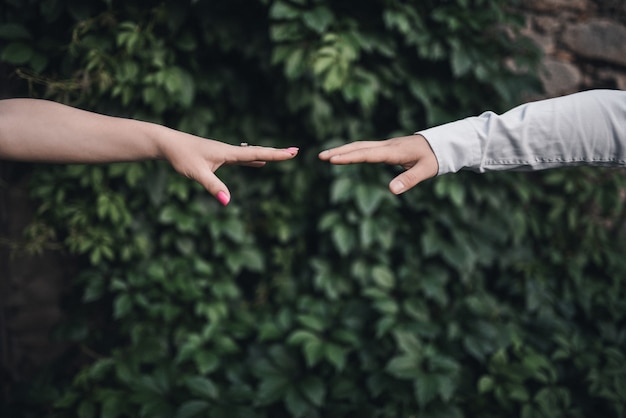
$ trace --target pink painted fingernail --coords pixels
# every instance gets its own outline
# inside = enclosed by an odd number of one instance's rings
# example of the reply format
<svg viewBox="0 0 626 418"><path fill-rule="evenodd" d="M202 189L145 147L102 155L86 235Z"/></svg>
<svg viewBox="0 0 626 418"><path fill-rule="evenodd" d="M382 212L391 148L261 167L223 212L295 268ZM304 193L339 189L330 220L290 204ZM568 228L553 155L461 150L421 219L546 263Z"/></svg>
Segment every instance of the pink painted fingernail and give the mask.
<svg viewBox="0 0 626 418"><path fill-rule="evenodd" d="M229 196L223 191L219 191L216 197L218 197L217 198L223 206L229 205L228 204L230 200Z"/></svg>
<svg viewBox="0 0 626 418"><path fill-rule="evenodd" d="M295 155L299 150L299 148L297 147L290 147L284 150L286 151L292 155Z"/></svg>

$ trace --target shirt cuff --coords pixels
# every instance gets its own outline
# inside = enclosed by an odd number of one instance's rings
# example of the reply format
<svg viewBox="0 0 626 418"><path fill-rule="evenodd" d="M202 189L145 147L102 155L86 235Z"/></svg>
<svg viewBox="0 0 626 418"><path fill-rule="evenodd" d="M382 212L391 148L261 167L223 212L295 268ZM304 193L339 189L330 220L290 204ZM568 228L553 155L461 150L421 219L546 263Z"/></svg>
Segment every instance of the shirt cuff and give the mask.
<svg viewBox="0 0 626 418"><path fill-rule="evenodd" d="M457 172L462 169L467 168L473 168L479 166L480 160L480 143L475 128L468 119L463 119L427 129L415 133L423 136L427 141L431 147L437 159L439 168L437 175Z"/></svg>

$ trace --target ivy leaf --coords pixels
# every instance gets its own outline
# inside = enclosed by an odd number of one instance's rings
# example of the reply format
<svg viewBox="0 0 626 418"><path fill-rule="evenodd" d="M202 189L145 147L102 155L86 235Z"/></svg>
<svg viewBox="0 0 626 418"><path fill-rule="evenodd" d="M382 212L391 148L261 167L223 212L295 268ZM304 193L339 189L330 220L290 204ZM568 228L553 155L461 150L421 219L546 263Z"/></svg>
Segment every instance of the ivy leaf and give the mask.
<svg viewBox="0 0 626 418"><path fill-rule="evenodd" d="M276 1L271 5L269 12L269 16L273 19L280 20L284 19L289 20L297 17L300 15L300 11L286 2L282 1Z"/></svg>
<svg viewBox="0 0 626 418"><path fill-rule="evenodd" d="M303 346L306 362L308 367L312 367L316 365L320 361L324 355L325 350L325 346L323 342L319 339L307 341Z"/></svg>
<svg viewBox="0 0 626 418"><path fill-rule="evenodd" d="M418 357L410 354L406 354L394 357L387 363L385 370L392 375L401 379L414 379L422 373L420 366L420 361Z"/></svg>
<svg viewBox="0 0 626 418"><path fill-rule="evenodd" d="M209 402L202 400L191 400L182 404L176 413L176 418L193 418L199 416L199 414L208 410L210 406Z"/></svg>
<svg viewBox="0 0 626 418"><path fill-rule="evenodd" d="M478 387L478 391L480 394L487 393L493 390L495 383L492 377L490 376L482 376L479 380L477 385Z"/></svg>
<svg viewBox="0 0 626 418"><path fill-rule="evenodd" d="M30 33L23 25L15 23L2 23L0 26L0 39L8 40L29 39L32 37Z"/></svg>
<svg viewBox="0 0 626 418"><path fill-rule="evenodd" d="M200 373L207 374L215 370L219 365L219 358L213 353L209 351L199 349L193 356L194 361Z"/></svg>
<svg viewBox="0 0 626 418"><path fill-rule="evenodd" d="M438 393L438 382L436 377L431 374L422 374L415 377L414 386L415 391L415 395L419 405L423 408L429 403L437 397Z"/></svg>
<svg viewBox="0 0 626 418"><path fill-rule="evenodd" d="M378 186L360 184L356 186L356 202L358 206L362 213L366 216L371 216L374 212L379 206L381 201L384 196L383 193Z"/></svg>
<svg viewBox="0 0 626 418"><path fill-rule="evenodd" d="M34 52L28 44L20 42L11 42L3 48L0 54L0 60L15 65L19 65L26 64L32 57Z"/></svg>
<svg viewBox="0 0 626 418"><path fill-rule="evenodd" d="M323 332L327 326L325 322L319 316L302 314L298 316L298 322L310 329L319 332Z"/></svg>
<svg viewBox="0 0 626 418"><path fill-rule="evenodd" d="M293 417L303 417L307 414L310 409L309 405L307 401L295 388L290 388L287 392L285 399L285 402L288 410Z"/></svg>
<svg viewBox="0 0 626 418"><path fill-rule="evenodd" d="M473 62L470 57L468 53L465 49L461 48L456 48L452 51L451 60L451 65L453 73L456 77L461 77L468 73L472 67Z"/></svg>
<svg viewBox="0 0 626 418"><path fill-rule="evenodd" d="M319 407L323 405L324 400L326 392L326 389L321 379L317 377L312 377L308 376L299 385L303 393L314 405Z"/></svg>
<svg viewBox="0 0 626 418"><path fill-rule="evenodd" d="M372 276L376 284L381 287L385 289L392 289L395 284L395 278L393 273L390 268L384 265L376 265L372 270Z"/></svg>
<svg viewBox="0 0 626 418"><path fill-rule="evenodd" d="M354 235L352 231L348 226L342 225L338 225L332 232L332 237L335 244L339 253L343 256L347 255L354 247L355 239Z"/></svg>
<svg viewBox="0 0 626 418"><path fill-rule="evenodd" d="M281 375L271 375L263 378L259 387L257 397L258 404L262 406L272 404L283 397L291 385L287 378Z"/></svg>
<svg viewBox="0 0 626 418"><path fill-rule="evenodd" d="M91 401L85 400L80 403L80 404L77 411L78 418L93 418L95 415L95 406Z"/></svg>
<svg viewBox="0 0 626 418"><path fill-rule="evenodd" d="M344 201L352 196L352 192L354 184L353 180L347 177L340 177L332 183L330 190L331 191L330 196L331 203L338 203Z"/></svg>
<svg viewBox="0 0 626 418"><path fill-rule="evenodd" d="M122 294L117 297L114 302L114 318L119 319L127 316L130 311L132 307L132 303L130 295L126 293L127 294Z"/></svg>
<svg viewBox="0 0 626 418"><path fill-rule="evenodd" d="M342 347L336 344L332 343L327 343L324 345L325 355L326 359L336 367L337 371L341 371L344 369L346 362L346 350Z"/></svg>
<svg viewBox="0 0 626 418"><path fill-rule="evenodd" d="M303 20L308 27L314 30L318 33L325 33L334 20L334 16L330 9L329 10L326 6L318 5L313 10L307 11L302 15Z"/></svg>
<svg viewBox="0 0 626 418"><path fill-rule="evenodd" d="M201 376L195 376L187 379L185 383L188 388L195 394L201 396L211 399L217 399L219 395L219 390L215 383L209 379Z"/></svg>

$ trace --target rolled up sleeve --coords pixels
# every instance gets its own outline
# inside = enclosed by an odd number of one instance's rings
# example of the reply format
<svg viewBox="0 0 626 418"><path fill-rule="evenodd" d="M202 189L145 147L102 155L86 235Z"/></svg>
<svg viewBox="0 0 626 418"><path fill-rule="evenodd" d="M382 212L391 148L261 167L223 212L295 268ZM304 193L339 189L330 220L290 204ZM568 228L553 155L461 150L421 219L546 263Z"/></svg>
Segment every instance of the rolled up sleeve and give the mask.
<svg viewBox="0 0 626 418"><path fill-rule="evenodd" d="M438 175L465 170L481 172L503 170L535 170L574 165L622 166L626 164L626 91L612 90L592 90L566 96L533 102L516 107L501 115L490 112L416 132L426 138L436 155L439 165Z"/></svg>

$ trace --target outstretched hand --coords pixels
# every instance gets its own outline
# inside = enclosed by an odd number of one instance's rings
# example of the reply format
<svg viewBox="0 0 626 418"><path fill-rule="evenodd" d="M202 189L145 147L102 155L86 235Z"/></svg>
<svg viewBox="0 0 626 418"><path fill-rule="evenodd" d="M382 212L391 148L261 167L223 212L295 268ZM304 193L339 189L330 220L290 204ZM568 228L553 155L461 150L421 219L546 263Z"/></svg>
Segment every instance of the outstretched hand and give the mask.
<svg viewBox="0 0 626 418"><path fill-rule="evenodd" d="M162 156L168 160L175 170L189 178L198 182L209 192L217 198L223 205L227 205L230 200L230 193L226 185L215 175L215 171L224 165L241 165L255 167L261 167L270 161L281 161L293 158L298 152L298 148L294 147L281 149L258 146L234 146L216 140L204 139L190 135L182 134L185 138L178 138L174 141L162 141Z"/></svg>
<svg viewBox="0 0 626 418"><path fill-rule="evenodd" d="M218 179L214 173L220 166L228 164L238 164L256 167L263 166L268 161L279 161L293 158L299 152L297 147L281 149L253 146L234 146L215 140L206 139L157 124L130 119L108 116L45 100L44 99L0 99L0 159L37 162L62 163L81 163L92 164L159 159L165 159L180 173L200 183L225 206L230 200L230 193L225 184Z"/></svg>
<svg viewBox="0 0 626 418"><path fill-rule="evenodd" d="M380 141L359 141L323 151L319 154L319 158L332 164L341 165L360 163L382 163L399 165L406 170L391 181L389 185L390 191L396 195L404 192L426 179L436 176L438 171L438 163L435 155L425 138L419 134L410 136L398 137Z"/></svg>

